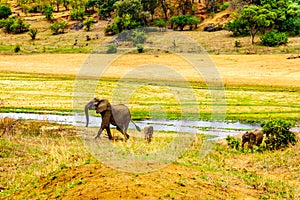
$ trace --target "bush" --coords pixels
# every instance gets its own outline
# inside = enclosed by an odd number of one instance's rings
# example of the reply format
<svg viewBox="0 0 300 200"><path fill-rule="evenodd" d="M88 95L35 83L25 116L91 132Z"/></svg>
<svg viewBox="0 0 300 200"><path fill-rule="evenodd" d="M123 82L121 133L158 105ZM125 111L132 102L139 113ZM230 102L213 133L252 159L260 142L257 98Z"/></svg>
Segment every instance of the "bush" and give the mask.
<svg viewBox="0 0 300 200"><path fill-rule="evenodd" d="M112 54L117 52L117 48L115 44L110 44L108 47L107 52L108 54Z"/></svg>
<svg viewBox="0 0 300 200"><path fill-rule="evenodd" d="M240 142L238 139L232 136L228 135L226 138L227 143L229 147L237 149L239 148Z"/></svg>
<svg viewBox="0 0 300 200"><path fill-rule="evenodd" d="M166 21L161 19L157 20L155 20L153 21L153 25L158 27L162 28L166 27Z"/></svg>
<svg viewBox="0 0 300 200"><path fill-rule="evenodd" d="M143 53L144 52L144 48L142 44L138 44L136 45L137 49L138 54L139 53Z"/></svg>
<svg viewBox="0 0 300 200"><path fill-rule="evenodd" d="M262 126L262 130L265 135L266 133L266 138L265 142L267 150L276 150L288 147L290 145L295 145L297 141L296 139L296 135L292 132L290 130L295 124L292 122L279 119L271 119L263 122L261 126Z"/></svg>
<svg viewBox="0 0 300 200"><path fill-rule="evenodd" d="M21 50L20 45L16 45L14 49L14 52L17 53Z"/></svg>
<svg viewBox="0 0 300 200"><path fill-rule="evenodd" d="M37 36L38 30L35 28L31 28L33 29L29 29L29 33L28 33L32 40L35 40L36 38L36 34Z"/></svg>
<svg viewBox="0 0 300 200"><path fill-rule="evenodd" d="M0 27L4 29L4 32L9 33L11 33L12 32L11 27L14 23L15 21L15 19L13 18L11 18L6 20L4 19L0 20Z"/></svg>
<svg viewBox="0 0 300 200"><path fill-rule="evenodd" d="M96 20L92 17L91 17L87 18L87 19L83 21L83 26L84 24L85 28L86 31L90 31L91 28L94 23L94 20Z"/></svg>
<svg viewBox="0 0 300 200"><path fill-rule="evenodd" d="M235 40L234 45L236 47L241 47L241 44L239 40Z"/></svg>
<svg viewBox="0 0 300 200"><path fill-rule="evenodd" d="M274 30L270 32L265 34L261 37L261 41L264 46L268 46L273 47L271 46L276 46L284 44L287 44L288 40L288 38L286 34L284 33L280 33Z"/></svg>
<svg viewBox="0 0 300 200"><path fill-rule="evenodd" d="M52 6L47 6L44 10L43 12L47 20L50 20L48 21L52 20L53 16L53 12L54 10Z"/></svg>
<svg viewBox="0 0 300 200"><path fill-rule="evenodd" d="M21 33L27 32L29 30L29 26L31 25L25 23L23 18L17 18L14 22L11 27L12 32L16 34Z"/></svg>
<svg viewBox="0 0 300 200"><path fill-rule="evenodd" d="M134 30L130 39L131 39L131 41L135 44L133 45L141 44L145 43L147 36L145 33L145 32L137 30Z"/></svg>
<svg viewBox="0 0 300 200"><path fill-rule="evenodd" d="M5 19L9 17L12 13L10 7L4 5L0 5L0 19Z"/></svg>
<svg viewBox="0 0 300 200"><path fill-rule="evenodd" d="M50 29L51 29L54 35L61 34L65 33L64 32L64 30L68 25L68 23L66 22L57 22L53 23L51 26L50 24Z"/></svg>
<svg viewBox="0 0 300 200"><path fill-rule="evenodd" d="M71 20L78 20L82 21L85 15L85 9L83 8L77 8L79 9L74 9L70 11L70 16Z"/></svg>

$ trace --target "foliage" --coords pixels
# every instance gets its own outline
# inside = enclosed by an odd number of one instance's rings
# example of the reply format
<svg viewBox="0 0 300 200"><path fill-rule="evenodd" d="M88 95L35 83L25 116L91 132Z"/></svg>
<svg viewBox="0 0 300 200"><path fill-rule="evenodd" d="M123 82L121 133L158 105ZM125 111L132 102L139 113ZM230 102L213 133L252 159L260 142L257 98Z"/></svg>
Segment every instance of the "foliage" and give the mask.
<svg viewBox="0 0 300 200"><path fill-rule="evenodd" d="M110 24L104 29L105 35L112 35L120 33L125 30L128 30L139 27L140 25L141 24L135 21L131 20L131 15L127 14L128 15L124 15L126 16L122 18L118 16L114 18L114 20L113 24Z"/></svg>
<svg viewBox="0 0 300 200"><path fill-rule="evenodd" d="M220 11L222 11L226 10L229 6L230 5L229 2L223 2L220 7Z"/></svg>
<svg viewBox="0 0 300 200"><path fill-rule="evenodd" d="M132 33L131 38L130 36L130 40L135 44L133 45L141 44L145 43L145 42L147 38L147 34L146 36L145 32L137 30L134 30Z"/></svg>
<svg viewBox="0 0 300 200"><path fill-rule="evenodd" d="M63 34L65 29L68 25L68 23L66 22L55 22L51 25L50 26L51 31L52 29L53 35L62 34Z"/></svg>
<svg viewBox="0 0 300 200"><path fill-rule="evenodd" d="M20 45L16 45L14 49L14 52L17 53L21 50Z"/></svg>
<svg viewBox="0 0 300 200"><path fill-rule="evenodd" d="M47 20L52 20L53 16L53 12L54 10L52 6L47 6L44 10L43 12Z"/></svg>
<svg viewBox="0 0 300 200"><path fill-rule="evenodd" d="M241 23L242 24L248 27L249 27L249 32L251 36L251 43L254 44L254 38L257 32L264 32L267 28L272 26L277 16L276 13L269 10L263 7L259 6L255 6L251 5L253 6L245 7L243 10L240 15L239 19Z"/></svg>
<svg viewBox="0 0 300 200"><path fill-rule="evenodd" d="M241 23L241 21L237 19L236 19L232 21L230 21L227 23L226 23L224 28L225 30L230 31L232 32L234 37L239 36L244 36L249 35L249 27L246 25Z"/></svg>
<svg viewBox="0 0 300 200"><path fill-rule="evenodd" d="M124 18L128 15L130 15L132 21L140 22L141 21L139 12L143 9L142 5L141 0L121 0L119 1L118 1L114 4L115 8L116 15L122 18Z"/></svg>
<svg viewBox="0 0 300 200"><path fill-rule="evenodd" d="M234 42L234 46L237 47L241 47L241 42L239 40L235 40Z"/></svg>
<svg viewBox="0 0 300 200"><path fill-rule="evenodd" d="M73 8L70 12L70 16L71 20L78 20L82 21L85 15L85 8L81 7L80 8L74 9Z"/></svg>
<svg viewBox="0 0 300 200"><path fill-rule="evenodd" d="M23 18L16 18L18 19L12 18L6 19L8 20L2 19L0 22L0 27L3 28L6 33L12 33L17 34L27 32L30 25L25 23Z"/></svg>
<svg viewBox="0 0 300 200"><path fill-rule="evenodd" d="M103 2L99 7L99 11L98 15L101 17L110 17L112 12L114 11L114 4L118 1L116 0L107 0Z"/></svg>
<svg viewBox="0 0 300 200"><path fill-rule="evenodd" d="M94 24L94 20L96 20L92 17L91 17L87 18L87 19L83 21L83 25L85 26L86 31L90 31L93 24Z"/></svg>
<svg viewBox="0 0 300 200"><path fill-rule="evenodd" d="M229 147L237 149L239 148L240 142L238 139L232 136L228 135L226 138L227 143Z"/></svg>
<svg viewBox="0 0 300 200"><path fill-rule="evenodd" d="M117 48L115 44L110 44L108 47L107 52L105 53L112 54L117 52Z"/></svg>
<svg viewBox="0 0 300 200"><path fill-rule="evenodd" d="M36 38L36 34L37 36L38 30L35 28L30 28L29 31L29 33L28 33L32 40L35 40Z"/></svg>
<svg viewBox="0 0 300 200"><path fill-rule="evenodd" d="M153 25L158 27L162 28L166 27L166 21L161 19L157 20L155 20L153 21Z"/></svg>
<svg viewBox="0 0 300 200"><path fill-rule="evenodd" d="M0 19L5 19L9 17L12 13L10 7L5 5L0 5Z"/></svg>
<svg viewBox="0 0 300 200"><path fill-rule="evenodd" d="M139 53L143 53L144 51L144 46L142 44L138 44L136 45L137 49L138 54Z"/></svg>
<svg viewBox="0 0 300 200"><path fill-rule="evenodd" d="M173 16L170 20L171 25L173 29L173 30L177 30L179 28L182 32L184 28L184 27L188 25L190 26L190 30L191 30L198 27L197 26L200 22L200 20L199 19L195 17L191 17L190 15L180 15L176 16Z"/></svg>
<svg viewBox="0 0 300 200"><path fill-rule="evenodd" d="M11 26L14 24L15 20L14 18L10 18L6 20L4 19L0 20L0 27L4 29L4 32L9 33L13 32L12 31Z"/></svg>
<svg viewBox="0 0 300 200"><path fill-rule="evenodd" d="M285 33L279 33L278 31L274 30L270 32L265 34L261 37L262 44L265 46L276 46L284 44L287 44L288 40L288 38Z"/></svg>
<svg viewBox="0 0 300 200"><path fill-rule="evenodd" d="M266 148L270 150L276 150L288 147L290 145L295 145L297 141L295 133L291 132L290 129L296 124L293 122L280 119L270 119L265 121L264 121L261 126L262 126L262 130L265 135L266 133L266 138L265 142L266 144Z"/></svg>

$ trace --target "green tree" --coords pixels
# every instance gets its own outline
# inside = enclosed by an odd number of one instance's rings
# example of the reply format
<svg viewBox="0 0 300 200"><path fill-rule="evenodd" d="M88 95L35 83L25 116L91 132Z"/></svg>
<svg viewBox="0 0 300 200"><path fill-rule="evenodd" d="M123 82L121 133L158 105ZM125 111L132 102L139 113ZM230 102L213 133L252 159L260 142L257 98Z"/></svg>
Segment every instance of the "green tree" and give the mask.
<svg viewBox="0 0 300 200"><path fill-rule="evenodd" d="M118 17L124 18L128 13L131 17L131 20L134 21L138 22L141 21L140 16L139 14L142 9L143 11L143 9L142 5L141 0L119 0L121 1L117 1L114 5L115 5L115 10Z"/></svg>
<svg viewBox="0 0 300 200"><path fill-rule="evenodd" d="M98 14L99 16L104 18L105 17L111 17L111 14L114 10L114 4L118 1L116 0L107 0L99 6L99 12Z"/></svg>
<svg viewBox="0 0 300 200"><path fill-rule="evenodd" d="M288 38L285 33L279 33L275 30L274 30L270 32L265 34L261 37L262 44L265 46L276 46L284 44L287 44L288 40Z"/></svg>
<svg viewBox="0 0 300 200"><path fill-rule="evenodd" d="M44 10L43 12L47 20L51 21L53 17L53 12L54 10L52 6L47 6Z"/></svg>
<svg viewBox="0 0 300 200"><path fill-rule="evenodd" d="M144 12L148 11L151 15L151 19L153 22L153 18L155 11L155 9L158 7L159 3L158 5L158 0L142 0L141 3L142 3L143 11L146 11Z"/></svg>
<svg viewBox="0 0 300 200"><path fill-rule="evenodd" d="M9 17L12 13L10 7L4 5L0 5L0 19L5 19Z"/></svg>
<svg viewBox="0 0 300 200"><path fill-rule="evenodd" d="M260 31L261 32L265 32L266 28L271 27L274 23L275 20L277 16L276 13L265 8L260 6L250 5L252 6L245 7L240 14L239 19L240 23L245 26L249 27L249 31L251 38L251 44L254 44L254 38L256 34Z"/></svg>

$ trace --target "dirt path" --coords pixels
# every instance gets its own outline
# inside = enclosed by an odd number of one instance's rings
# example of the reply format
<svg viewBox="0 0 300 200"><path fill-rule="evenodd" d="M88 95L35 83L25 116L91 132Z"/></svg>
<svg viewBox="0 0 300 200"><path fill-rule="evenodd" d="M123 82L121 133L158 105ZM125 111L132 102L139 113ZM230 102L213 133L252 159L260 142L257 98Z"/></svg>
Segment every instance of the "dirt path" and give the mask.
<svg viewBox="0 0 300 200"><path fill-rule="evenodd" d="M291 55L283 54L279 54L275 55L211 55L210 57L220 73L222 79L225 84L244 85L256 85L296 87L300 87L300 67L299 63L300 59L286 59ZM59 74L66 75L76 75L89 55L85 54L37 54L33 55L0 55L0 71L6 71L32 73ZM145 55L135 54L120 57L117 61L114 62L104 76L119 78L123 76L125 72L131 71L134 67L154 62L172 67L187 79L195 81L201 81L194 68L177 56L167 54L157 55Z"/></svg>

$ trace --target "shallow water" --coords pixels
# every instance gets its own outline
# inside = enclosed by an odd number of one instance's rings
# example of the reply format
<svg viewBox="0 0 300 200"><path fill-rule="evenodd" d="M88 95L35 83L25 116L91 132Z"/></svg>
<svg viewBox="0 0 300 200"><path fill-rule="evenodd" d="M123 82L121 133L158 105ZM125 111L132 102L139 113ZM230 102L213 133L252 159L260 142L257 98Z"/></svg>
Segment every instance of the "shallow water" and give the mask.
<svg viewBox="0 0 300 200"><path fill-rule="evenodd" d="M140 121L134 121L138 126L143 129L144 127L149 125L153 126L154 130L161 131L185 132L194 133L199 133L216 136L215 140L216 139L223 138L229 135L235 135L243 132L249 130L260 128L260 126L248 124L243 124L239 122L222 122L200 121L194 121L172 120L142 120ZM73 116L66 116L50 114L42 114L20 113L0 113L0 118L8 117L18 119L24 119L45 120L50 122L54 122L62 124L68 124L76 126L85 126L86 121L84 116L77 115ZM90 116L90 120L89 127L98 127L101 122L101 117ZM130 122L129 129L135 129L134 125Z"/></svg>

